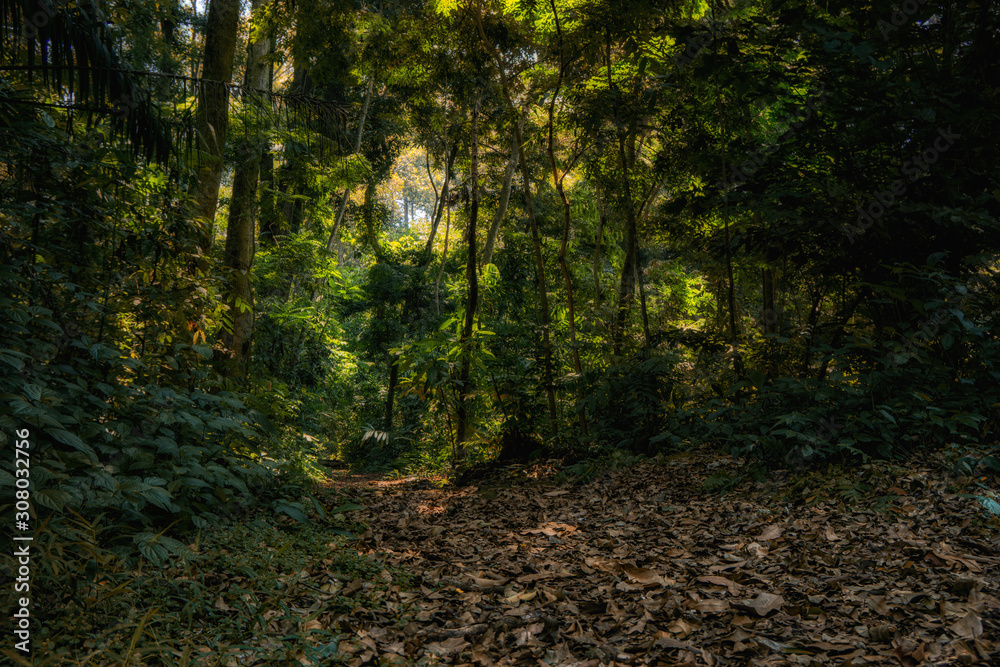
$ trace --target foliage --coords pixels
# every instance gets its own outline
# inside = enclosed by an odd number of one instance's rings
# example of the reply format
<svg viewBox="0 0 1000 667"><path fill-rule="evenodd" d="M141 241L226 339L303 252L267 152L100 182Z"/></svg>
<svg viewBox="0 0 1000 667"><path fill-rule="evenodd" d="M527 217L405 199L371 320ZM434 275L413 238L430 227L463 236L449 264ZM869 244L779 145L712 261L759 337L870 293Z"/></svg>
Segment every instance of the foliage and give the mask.
<svg viewBox="0 0 1000 667"><path fill-rule="evenodd" d="M300 604L310 595L328 614L347 613L359 605L375 606L387 580L406 588L411 580L405 572L361 556L344 545L343 515L361 508L352 502L324 510L324 504L337 501L324 497L306 510L310 517L305 524L261 509L241 516L242 521L205 528L196 534L185 533L183 542L158 533L139 533L128 546L118 526L99 515L91 521L78 516L66 521L60 530L40 534L38 558L47 586L32 591L47 621L33 635L34 650L50 664L84 665L96 658L123 664L139 659L150 665L213 665L251 654L261 661L279 660L288 651L304 650L318 658L334 652L346 633L334 623L318 622L319 608L302 616ZM345 591L346 584L359 578L369 582L364 592ZM101 545L122 543L110 550Z"/></svg>

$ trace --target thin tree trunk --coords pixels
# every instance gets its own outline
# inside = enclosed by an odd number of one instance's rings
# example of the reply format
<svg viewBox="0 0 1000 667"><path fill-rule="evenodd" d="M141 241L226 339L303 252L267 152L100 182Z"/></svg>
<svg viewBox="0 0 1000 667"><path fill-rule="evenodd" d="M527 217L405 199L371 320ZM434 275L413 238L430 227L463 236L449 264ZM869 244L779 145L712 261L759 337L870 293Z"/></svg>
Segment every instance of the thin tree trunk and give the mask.
<svg viewBox="0 0 1000 667"><path fill-rule="evenodd" d="M444 246L441 262L435 282L434 290L436 314L440 316L439 288L447 260L450 225L449 187L453 153L449 153L447 115L447 99L445 105L444 144L444 150L446 157L446 169L444 182L442 186L441 205L429 235L425 256L428 262L431 258L433 239L437 226L437 222L440 218L442 211L446 212L446 224Z"/></svg>
<svg viewBox="0 0 1000 667"><path fill-rule="evenodd" d="M444 246L441 259L441 263L435 281L434 294L436 310L436 314L440 316L440 308L439 289L447 259L449 242L450 224L450 208L448 208L446 214L446 224L444 240Z"/></svg>
<svg viewBox="0 0 1000 667"><path fill-rule="evenodd" d="M517 147L512 134L511 141L511 153L505 170L503 183L498 205L484 248L482 260L482 266L492 263L495 245L497 240L501 223L506 214L512 188L513 177L517 167L518 157Z"/></svg>
<svg viewBox="0 0 1000 667"><path fill-rule="evenodd" d="M567 302L569 335L575 374L579 376L583 373L576 339L575 308L572 278L566 260L571 218L571 205L563 185L564 179L568 171L560 175L555 155L554 124L556 102L561 89L566 66L563 51L561 24L554 0L550 0L560 49L560 66L557 80L548 109L548 152L553 178L553 184L562 201L563 209L563 221L561 242L558 259L567 294ZM586 430L583 414L581 412L581 426ZM581 383L579 397L582 402L583 396Z"/></svg>
<svg viewBox="0 0 1000 667"><path fill-rule="evenodd" d="M478 305L477 246L476 231L479 207L479 157L478 144L479 100L473 106L471 127L470 154L471 199L466 238L468 249L466 276L468 287L468 295L464 323L460 343L462 356L459 381L460 393L457 414L457 429L456 464L464 459L466 442L469 428L473 385L471 380L472 338L476 310Z"/></svg>
<svg viewBox="0 0 1000 667"><path fill-rule="evenodd" d="M593 261L593 269L595 289L595 305L600 305L602 301L602 289L600 277L601 273L601 252L603 237L603 232L606 222L606 209L601 192L600 187L595 184L595 193L599 216L599 225L596 237L594 260Z"/></svg>
<svg viewBox="0 0 1000 667"><path fill-rule="evenodd" d="M234 174L224 258L229 295L227 300L232 321L232 330L224 332L222 339L230 353L227 374L240 375L250 347L254 319L251 275L255 236L254 229L254 206L261 161L262 147L257 137L240 140ZM244 85L244 110L263 102L262 93L266 91L269 81L269 71L265 57L270 48L269 39L248 43ZM253 0L252 10L256 11L264 4L265 0Z"/></svg>
<svg viewBox="0 0 1000 667"><path fill-rule="evenodd" d="M637 224L629 174L629 167L632 162L626 155L625 143L620 116L619 103L615 102L615 119L620 167L622 172L622 185L625 202L626 226L626 253L619 288L617 312L613 332L613 351L616 356L622 354L625 325L629 306L635 292L638 272L637 241ZM606 64L609 89L615 90L611 74L610 33L608 31L606 49ZM650 345L647 323L644 330L646 337L646 346ZM643 307L643 319L645 319L645 311Z"/></svg>
<svg viewBox="0 0 1000 667"><path fill-rule="evenodd" d="M553 377L553 358L550 337L550 322L548 301L541 241L532 201L530 171L524 153L524 144L520 127L515 124L515 138L518 148L518 160L520 165L525 196L525 205L533 241L537 279L539 284L540 322L542 331L543 377L547 399L550 423L550 435L556 436L558 426ZM474 17L482 45L491 56L499 74L505 102L512 113L516 110L511 93L510 84L505 72L503 59L493 42L488 39L483 23L480 6L476 3Z"/></svg>
<svg viewBox="0 0 1000 667"><path fill-rule="evenodd" d="M381 228L375 214L376 196L377 183L373 180L369 180L365 191L364 202L362 210L362 238L369 243L376 257L376 260L380 262L384 260L384 252L382 247L380 238Z"/></svg>
<svg viewBox="0 0 1000 667"><path fill-rule="evenodd" d="M736 321L735 281L732 263L731 238L728 212L724 208L723 212L725 255L725 262L728 283L727 296L731 343L734 351L733 362L734 370L738 376L743 376L745 372L739 348L739 334ZM717 95L716 102L722 148L721 153L723 183L727 176L727 146L721 96L719 95L718 68L716 68L714 75ZM711 4L713 32L713 44L718 44L715 40L715 2ZM728 186L724 191L724 207L728 206Z"/></svg>
<svg viewBox="0 0 1000 667"><path fill-rule="evenodd" d="M447 124L444 131L445 152L445 177L443 183L438 205L425 246L424 255L424 266L431 261L433 254L433 245L439 225L441 219L449 205L451 179L454 162L457 155L458 147L457 141L449 153L448 146Z"/></svg>
<svg viewBox="0 0 1000 667"><path fill-rule="evenodd" d="M432 173L430 162L431 157L429 148L427 148L425 152L425 168L434 193L434 198L432 207L431 216L436 215L440 199L439 192Z"/></svg>
<svg viewBox="0 0 1000 667"><path fill-rule="evenodd" d="M280 224L278 220L273 189L274 173L274 157L269 140L264 148L260 161L259 174L260 206L260 222L258 234L261 241L276 243L281 234ZM273 90L274 70L272 58L268 57L266 61L266 90L269 94ZM269 45L268 56L275 54L275 42L272 35L268 40Z"/></svg>
<svg viewBox="0 0 1000 667"><path fill-rule="evenodd" d="M365 96L359 121L358 129L355 139L353 150L354 154L359 153L365 125L373 91L374 77L370 76L369 78ZM336 246L337 235L345 213L350 192L350 188L346 188L343 193L340 206L327 244L327 248L328 252L332 252Z"/></svg>
<svg viewBox="0 0 1000 667"><path fill-rule="evenodd" d="M229 90L227 85L232 78L238 24L241 4L239 0L211 0L208 10L203 64L197 118L197 128L201 150L204 154L198 176L194 216L202 226L200 242L201 258L198 262L198 270L207 271L207 256L214 240L214 223L223 166L224 147L228 124L228 106Z"/></svg>

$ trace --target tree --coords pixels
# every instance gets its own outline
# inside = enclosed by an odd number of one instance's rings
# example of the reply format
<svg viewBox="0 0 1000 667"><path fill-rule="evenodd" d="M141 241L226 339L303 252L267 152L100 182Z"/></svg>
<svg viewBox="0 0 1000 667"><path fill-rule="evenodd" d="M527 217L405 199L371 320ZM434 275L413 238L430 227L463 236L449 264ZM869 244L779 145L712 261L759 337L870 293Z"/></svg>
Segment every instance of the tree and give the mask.
<svg viewBox="0 0 1000 667"><path fill-rule="evenodd" d="M267 136L265 128L257 126L249 129L257 136L236 141L233 188L230 206L223 264L228 286L227 303L232 324L225 330L222 338L230 354L230 372L235 374L244 368L250 345L254 316L254 301L251 287L253 251L256 238L254 227L257 189L263 155L269 148L261 138ZM248 112L270 102L266 95L270 92L271 68L267 58L270 48L270 40L261 34L256 39L252 33L248 41L241 100L244 111L244 123L251 123ZM267 0L254 0L252 4L253 13L259 13Z"/></svg>
<svg viewBox="0 0 1000 667"><path fill-rule="evenodd" d="M224 150L229 118L229 84L232 79L239 17L241 4L240 0L211 0L208 9L203 62L200 80L197 122L199 146L203 153L195 194L195 216L203 227L201 245L203 257L207 255L214 241L214 222L223 167ZM204 259L199 264L202 272L208 267Z"/></svg>

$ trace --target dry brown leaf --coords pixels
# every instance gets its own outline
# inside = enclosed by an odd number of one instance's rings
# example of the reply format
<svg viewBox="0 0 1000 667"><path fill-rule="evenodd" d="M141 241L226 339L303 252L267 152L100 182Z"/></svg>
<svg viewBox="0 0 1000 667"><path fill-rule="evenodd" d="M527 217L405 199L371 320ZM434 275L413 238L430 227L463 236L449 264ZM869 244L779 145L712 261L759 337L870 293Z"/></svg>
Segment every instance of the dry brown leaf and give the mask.
<svg viewBox="0 0 1000 667"><path fill-rule="evenodd" d="M630 566L632 565L623 565L622 570L630 579L644 585L654 585L663 583L663 576L654 570L649 568Z"/></svg>
<svg viewBox="0 0 1000 667"><path fill-rule="evenodd" d="M705 613L721 613L729 611L731 607L728 601L715 599L705 599L694 604L693 608L697 611Z"/></svg>
<svg viewBox="0 0 1000 667"><path fill-rule="evenodd" d="M697 581L724 587L728 590L731 595L737 595L742 588L742 586L736 582L724 577L715 575L705 575L697 577Z"/></svg>
<svg viewBox="0 0 1000 667"><path fill-rule="evenodd" d="M471 645L465 639L458 637L453 637L440 642L434 642L426 645L426 650L438 656L444 656L453 654L462 650Z"/></svg>
<svg viewBox="0 0 1000 667"><path fill-rule="evenodd" d="M760 593L753 601L733 604L743 609L754 611L758 616L763 617L778 609L784 604L784 600L782 596L768 593Z"/></svg>
<svg viewBox="0 0 1000 667"><path fill-rule="evenodd" d="M983 627L981 619L975 612L970 611L967 615L948 628L957 635L966 639L974 639L980 637L983 633Z"/></svg>
<svg viewBox="0 0 1000 667"><path fill-rule="evenodd" d="M772 524L765 527L760 535L754 539L761 541L768 540L774 540L780 538L782 535L783 531L780 525L776 524Z"/></svg>

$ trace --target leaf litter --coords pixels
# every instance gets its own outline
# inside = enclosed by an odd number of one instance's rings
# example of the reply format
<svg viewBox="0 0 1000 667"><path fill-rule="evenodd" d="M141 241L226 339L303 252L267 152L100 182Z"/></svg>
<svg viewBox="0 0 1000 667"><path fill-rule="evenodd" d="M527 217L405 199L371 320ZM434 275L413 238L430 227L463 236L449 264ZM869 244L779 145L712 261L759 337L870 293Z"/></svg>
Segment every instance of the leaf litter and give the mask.
<svg viewBox="0 0 1000 667"><path fill-rule="evenodd" d="M353 515L367 527L354 547L413 575L413 588L388 587L377 614L361 606L350 612L318 617L321 625L354 635L339 644L338 657L346 665L625 665L892 665L997 664L999 540L996 525L975 502L950 490L955 485L940 464L883 466L868 498L848 505L837 493L837 480L812 472L793 483L748 483L725 496L703 492L700 484L722 466L736 472L742 463L705 450L613 472L584 485L557 484L545 467L508 469L514 478L478 487L436 489L374 480L334 482L338 494L348 492L366 507ZM879 512L872 508L874 498L890 499Z"/></svg>

